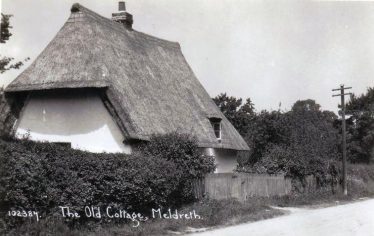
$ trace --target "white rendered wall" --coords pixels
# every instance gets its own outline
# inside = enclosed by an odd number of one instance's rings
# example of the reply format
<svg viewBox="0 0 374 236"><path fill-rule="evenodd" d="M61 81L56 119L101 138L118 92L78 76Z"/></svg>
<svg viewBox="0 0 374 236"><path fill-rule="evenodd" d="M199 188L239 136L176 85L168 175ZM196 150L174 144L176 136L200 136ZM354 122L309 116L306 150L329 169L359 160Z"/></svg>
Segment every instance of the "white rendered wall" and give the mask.
<svg viewBox="0 0 374 236"><path fill-rule="evenodd" d="M21 136L25 134L29 131L31 140L39 141L60 142L70 142L72 148L94 152L116 152L131 153L131 147L123 144L124 137L105 107L99 95L93 92L83 91L66 94L59 92L38 93L31 94L24 107L17 124L16 135Z"/></svg>
<svg viewBox="0 0 374 236"><path fill-rule="evenodd" d="M232 173L234 169L236 169L238 163L237 162L237 151L228 149L205 148L203 152L207 155L214 156L216 165L217 165L215 172L216 173Z"/></svg>

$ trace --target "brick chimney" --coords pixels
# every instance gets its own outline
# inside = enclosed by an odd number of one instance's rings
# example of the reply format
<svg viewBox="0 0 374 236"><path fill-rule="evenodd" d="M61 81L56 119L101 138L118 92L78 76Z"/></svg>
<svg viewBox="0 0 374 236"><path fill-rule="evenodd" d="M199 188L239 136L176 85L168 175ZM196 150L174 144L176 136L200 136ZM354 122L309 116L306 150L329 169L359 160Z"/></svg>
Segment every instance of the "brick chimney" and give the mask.
<svg viewBox="0 0 374 236"><path fill-rule="evenodd" d="M119 12L117 13L112 13L112 20L118 22L122 23L126 28L131 30L132 28L133 20L133 16L130 14L126 12L125 2L124 1L120 1L118 5L118 8Z"/></svg>

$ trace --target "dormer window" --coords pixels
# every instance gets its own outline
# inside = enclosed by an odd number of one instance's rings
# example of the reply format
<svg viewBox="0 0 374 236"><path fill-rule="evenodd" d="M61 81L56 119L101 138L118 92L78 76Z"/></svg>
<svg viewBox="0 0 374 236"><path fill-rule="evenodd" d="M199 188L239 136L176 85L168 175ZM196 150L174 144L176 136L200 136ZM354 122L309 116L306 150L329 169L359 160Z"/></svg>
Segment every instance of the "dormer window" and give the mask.
<svg viewBox="0 0 374 236"><path fill-rule="evenodd" d="M217 139L220 140L221 140L222 127L221 122L222 119L218 117L210 117L209 119L213 128L213 130Z"/></svg>

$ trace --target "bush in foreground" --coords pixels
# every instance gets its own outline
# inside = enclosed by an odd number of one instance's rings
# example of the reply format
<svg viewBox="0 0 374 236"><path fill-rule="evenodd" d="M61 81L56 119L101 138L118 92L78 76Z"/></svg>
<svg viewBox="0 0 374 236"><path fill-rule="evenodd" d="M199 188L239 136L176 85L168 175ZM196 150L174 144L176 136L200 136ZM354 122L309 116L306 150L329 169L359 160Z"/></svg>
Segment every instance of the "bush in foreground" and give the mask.
<svg viewBox="0 0 374 236"><path fill-rule="evenodd" d="M153 207L167 206L172 192L176 191L181 175L176 169L175 164L159 158L148 158L136 155L108 154L94 154L61 147L52 144L23 141L19 142L10 142L0 141L0 165L2 169L0 179L0 207L4 211L15 207L19 209L35 209L48 215L60 211L59 206L69 206L73 210L81 210L85 206L95 206L102 207L111 206L126 209L130 211L143 212Z"/></svg>
<svg viewBox="0 0 374 236"><path fill-rule="evenodd" d="M179 183L178 190L173 194L174 205L179 205L190 202L194 200L193 185L194 180L204 177L205 174L215 171L214 157L202 155L201 151L198 146L196 138L190 136L185 134L171 133L166 135L156 136L152 136L150 142L140 148L142 155L149 156L155 158L160 158L175 164L178 172L182 173L181 180Z"/></svg>
<svg viewBox="0 0 374 236"><path fill-rule="evenodd" d="M55 215L61 212L60 206L67 206L83 215L82 209L86 206L93 206L103 208L111 206L115 209L124 209L131 212L149 213L151 208L166 208L175 204L181 204L191 199L191 195L185 194L186 184L190 179L185 178L199 177L214 169L212 159L200 156L193 141L183 136L174 137L170 136L155 137L149 143L144 145L144 152L135 153L131 155L117 154L97 154L72 149L49 143L37 143L25 140L0 140L0 210L2 214L12 209L36 209L43 214L43 218ZM159 144L164 142L165 137L170 138L169 143L164 147L168 150L159 148L160 153L156 154L149 151L155 143ZM20 218L8 217L6 224L11 226L21 222ZM72 224L83 223L89 220L81 217L79 220L75 219L70 222ZM172 149L167 149L169 146L180 148ZM172 155L174 159L165 158Z"/></svg>

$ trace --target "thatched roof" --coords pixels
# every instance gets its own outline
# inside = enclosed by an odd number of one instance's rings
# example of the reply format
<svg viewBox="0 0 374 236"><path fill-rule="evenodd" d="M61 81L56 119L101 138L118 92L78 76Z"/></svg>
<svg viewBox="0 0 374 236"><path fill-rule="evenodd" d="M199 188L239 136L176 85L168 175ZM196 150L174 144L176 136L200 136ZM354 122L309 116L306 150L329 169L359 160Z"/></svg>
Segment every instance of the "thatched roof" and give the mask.
<svg viewBox="0 0 374 236"><path fill-rule="evenodd" d="M80 5L75 4L70 16L62 28L35 61L6 88L6 93L67 88L102 88L105 92L106 101L112 109L111 113L117 117L122 128L129 140L134 139L147 140L151 134L161 134L174 131L193 134L197 136L201 147L211 147L241 150L249 150L248 146L240 135L220 111L195 76L185 59L178 43L167 41L130 29L125 28L122 24L103 17L92 11ZM217 117L222 119L222 141L218 143L208 117Z"/></svg>

